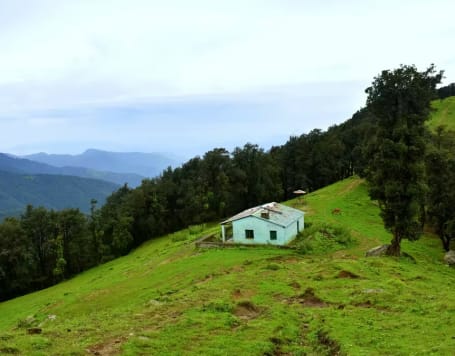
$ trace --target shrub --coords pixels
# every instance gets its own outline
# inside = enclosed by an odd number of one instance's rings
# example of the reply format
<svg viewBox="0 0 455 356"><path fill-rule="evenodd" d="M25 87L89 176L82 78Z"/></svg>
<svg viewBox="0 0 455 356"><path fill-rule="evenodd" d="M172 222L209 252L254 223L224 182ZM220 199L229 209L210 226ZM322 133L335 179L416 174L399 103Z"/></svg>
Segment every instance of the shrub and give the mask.
<svg viewBox="0 0 455 356"><path fill-rule="evenodd" d="M341 226L337 226L325 223L311 225L297 236L295 243L296 248L299 253L306 254L313 252L320 253L338 250L346 247L352 244L354 241L349 231L345 228Z"/></svg>
<svg viewBox="0 0 455 356"><path fill-rule="evenodd" d="M198 225L190 225L188 228L190 235L193 235L198 234L204 231L206 227L206 225L205 224L202 224Z"/></svg>

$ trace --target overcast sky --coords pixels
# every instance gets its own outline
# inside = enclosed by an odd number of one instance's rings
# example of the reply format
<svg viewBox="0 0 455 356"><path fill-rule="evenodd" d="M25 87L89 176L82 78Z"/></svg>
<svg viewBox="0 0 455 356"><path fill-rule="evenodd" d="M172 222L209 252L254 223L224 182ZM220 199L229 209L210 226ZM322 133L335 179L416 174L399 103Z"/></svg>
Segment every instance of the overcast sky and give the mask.
<svg viewBox="0 0 455 356"><path fill-rule="evenodd" d="M187 158L215 147L233 148L248 142L257 143L267 149L273 144L283 144L288 137L345 121L366 102L364 90L382 69L392 69L402 64L416 64L421 71L433 63L445 72L444 84L455 82L455 20L455 2L451 0L383 0L379 1L357 0L260 0L180 0L80 0L74 1L0 0L0 151L21 154L43 151L53 153L80 153L88 147L118 151L171 152Z"/></svg>

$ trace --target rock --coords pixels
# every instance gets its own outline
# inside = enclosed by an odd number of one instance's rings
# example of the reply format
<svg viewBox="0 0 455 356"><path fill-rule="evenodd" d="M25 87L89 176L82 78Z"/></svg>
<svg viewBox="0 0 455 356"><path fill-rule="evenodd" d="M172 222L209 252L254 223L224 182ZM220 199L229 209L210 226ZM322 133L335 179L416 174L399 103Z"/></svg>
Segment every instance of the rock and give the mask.
<svg viewBox="0 0 455 356"><path fill-rule="evenodd" d="M148 301L148 305L151 306L161 306L163 303L155 299L152 299Z"/></svg>
<svg viewBox="0 0 455 356"><path fill-rule="evenodd" d="M379 256L381 256L385 255L387 250L390 245L386 244L387 245L383 245L375 247L371 249L366 252L366 257Z"/></svg>
<svg viewBox="0 0 455 356"><path fill-rule="evenodd" d="M449 250L444 256L444 261L450 266L454 266L455 268L455 250Z"/></svg>
<svg viewBox="0 0 455 356"><path fill-rule="evenodd" d="M376 293L380 293L384 292L384 290L379 288L375 289L367 289L363 290L363 292L369 294Z"/></svg>

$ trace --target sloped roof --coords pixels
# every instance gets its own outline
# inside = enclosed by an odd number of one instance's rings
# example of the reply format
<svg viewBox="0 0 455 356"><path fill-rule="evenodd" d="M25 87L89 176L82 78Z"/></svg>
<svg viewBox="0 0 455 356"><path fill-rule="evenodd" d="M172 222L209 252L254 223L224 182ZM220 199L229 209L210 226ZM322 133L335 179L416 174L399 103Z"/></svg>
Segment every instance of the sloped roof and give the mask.
<svg viewBox="0 0 455 356"><path fill-rule="evenodd" d="M274 202L261 205L251 208L245 210L222 222L221 224L225 224L231 222L251 216L267 221L274 223L281 226L285 227L297 220L305 213L300 210L296 209ZM262 217L262 213L268 213L268 218Z"/></svg>

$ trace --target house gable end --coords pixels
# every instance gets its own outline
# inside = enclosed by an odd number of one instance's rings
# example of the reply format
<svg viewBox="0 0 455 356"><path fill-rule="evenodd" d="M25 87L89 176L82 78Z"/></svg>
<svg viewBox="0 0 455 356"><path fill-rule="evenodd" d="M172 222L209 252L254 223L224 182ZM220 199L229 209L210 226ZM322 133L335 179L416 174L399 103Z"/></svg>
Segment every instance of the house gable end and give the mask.
<svg viewBox="0 0 455 356"><path fill-rule="evenodd" d="M232 221L232 223L249 218L254 218L258 220L263 221L267 223L271 224L284 228L286 228L286 226L282 224L280 224L272 220L267 219L263 218L254 215L250 215Z"/></svg>

